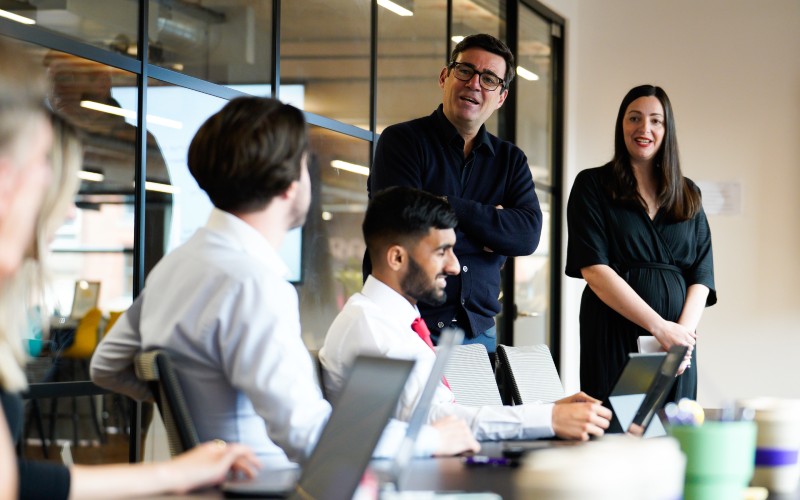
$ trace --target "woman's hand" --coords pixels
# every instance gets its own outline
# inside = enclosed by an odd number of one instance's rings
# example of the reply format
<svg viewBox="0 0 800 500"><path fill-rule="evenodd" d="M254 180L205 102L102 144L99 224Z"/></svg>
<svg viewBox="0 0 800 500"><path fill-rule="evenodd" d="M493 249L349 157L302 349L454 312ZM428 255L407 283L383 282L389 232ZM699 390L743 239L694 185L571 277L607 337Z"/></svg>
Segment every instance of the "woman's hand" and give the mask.
<svg viewBox="0 0 800 500"><path fill-rule="evenodd" d="M230 472L243 475L247 477L254 477L260 467L258 460L249 447L239 444L228 444L220 440L204 443L162 464L162 473L179 481L173 491L177 493L182 493L203 487L215 485L224 481Z"/></svg>
<svg viewBox="0 0 800 500"><path fill-rule="evenodd" d="M687 327L677 323L664 320L650 333L657 339L666 352L671 347L677 345L690 347L690 354L696 342L696 334Z"/></svg>
<svg viewBox="0 0 800 500"><path fill-rule="evenodd" d="M687 353L678 370L678 375L681 375L690 366L692 353L696 342L696 333L686 326L670 321L663 321L662 325L651 333L659 342L664 350L668 351L670 347L677 345L684 346L688 346Z"/></svg>

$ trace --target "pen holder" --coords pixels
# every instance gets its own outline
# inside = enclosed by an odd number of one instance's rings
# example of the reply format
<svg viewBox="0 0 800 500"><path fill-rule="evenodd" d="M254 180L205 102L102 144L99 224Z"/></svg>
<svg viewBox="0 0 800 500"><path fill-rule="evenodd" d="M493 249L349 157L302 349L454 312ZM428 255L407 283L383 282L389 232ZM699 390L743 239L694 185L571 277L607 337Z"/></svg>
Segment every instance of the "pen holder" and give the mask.
<svg viewBox="0 0 800 500"><path fill-rule="evenodd" d="M755 410L755 421L758 427L755 463L755 471L751 485L767 487L773 493L787 494L796 491L800 485L800 399L757 398L739 401L738 406Z"/></svg>
<svg viewBox="0 0 800 500"><path fill-rule="evenodd" d="M742 498L742 490L747 487L753 474L756 438L756 423L749 421L723 422L708 421L700 426L670 426L667 431L679 441L681 449L687 457L684 500L710 500Z"/></svg>

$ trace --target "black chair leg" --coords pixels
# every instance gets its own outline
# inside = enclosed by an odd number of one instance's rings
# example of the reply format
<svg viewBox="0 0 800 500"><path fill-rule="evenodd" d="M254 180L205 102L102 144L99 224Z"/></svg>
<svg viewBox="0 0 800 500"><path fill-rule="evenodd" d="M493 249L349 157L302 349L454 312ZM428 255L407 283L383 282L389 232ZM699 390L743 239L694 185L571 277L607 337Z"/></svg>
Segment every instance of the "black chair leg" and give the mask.
<svg viewBox="0 0 800 500"><path fill-rule="evenodd" d="M39 401L33 398L30 402L31 406L30 407L28 418L26 425L26 429L30 429L31 421L35 421L38 434L40 438L43 455L45 459L49 459L48 441L45 436L43 423ZM20 440L20 445L23 445L23 440Z"/></svg>

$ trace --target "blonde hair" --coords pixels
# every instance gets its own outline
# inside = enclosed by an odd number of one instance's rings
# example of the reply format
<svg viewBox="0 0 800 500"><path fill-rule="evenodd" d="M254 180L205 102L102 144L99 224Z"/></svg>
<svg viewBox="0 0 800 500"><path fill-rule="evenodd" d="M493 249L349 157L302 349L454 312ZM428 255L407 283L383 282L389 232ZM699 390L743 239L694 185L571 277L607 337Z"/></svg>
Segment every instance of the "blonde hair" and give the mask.
<svg viewBox="0 0 800 500"><path fill-rule="evenodd" d="M18 45L4 37L0 37L0 153L14 160L24 146L25 131L29 131L31 123L43 116L47 85L44 73ZM0 280L1 291L0 300L0 388L9 391L18 390L25 387L26 381L21 367L24 360L24 353L19 339L18 330L23 312L16 311L13 304L19 296L11 291L17 286L9 280Z"/></svg>
<svg viewBox="0 0 800 500"><path fill-rule="evenodd" d="M48 249L50 240L60 225L77 189L79 181L77 173L82 163L83 149L75 129L60 117L52 114L53 134L53 146L50 156L52 179L42 202L42 206L36 222L33 241L19 270L3 284L0 290L0 387L9 392L22 390L28 385L23 369L26 359L21 333L27 331L31 318L28 313L39 304L40 322L46 331L48 315L52 305L45 293L48 277Z"/></svg>
<svg viewBox="0 0 800 500"><path fill-rule="evenodd" d="M14 147L20 134L21 124L26 123L37 117L39 113L47 112L44 104L47 93L47 81L43 69L33 63L32 58L18 44L0 36L0 151L7 152Z"/></svg>

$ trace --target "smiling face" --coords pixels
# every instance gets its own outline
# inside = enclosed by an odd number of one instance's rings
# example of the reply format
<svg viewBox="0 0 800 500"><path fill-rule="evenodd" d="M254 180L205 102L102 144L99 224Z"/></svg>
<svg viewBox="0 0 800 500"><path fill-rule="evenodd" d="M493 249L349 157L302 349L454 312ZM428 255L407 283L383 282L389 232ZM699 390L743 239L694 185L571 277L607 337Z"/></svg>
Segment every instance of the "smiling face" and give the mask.
<svg viewBox="0 0 800 500"><path fill-rule="evenodd" d="M482 88L479 82L480 77L477 73L469 82L458 80L446 66L440 74L439 84L443 91L443 110L445 115L465 139L471 139L497 108L502 105L508 93L502 86L492 91L488 91ZM494 54L479 48L472 48L466 50L458 55L456 62L467 64L480 72L490 71L502 79L506 69L506 63L502 56Z"/></svg>
<svg viewBox="0 0 800 500"><path fill-rule="evenodd" d="M446 276L459 274L459 262L453 251L453 246L456 240L454 229L437 229L431 228L427 236L420 240L408 253L408 261L404 276L399 280L403 295L413 303L420 301L432 305L441 305L446 299Z"/></svg>
<svg viewBox="0 0 800 500"><path fill-rule="evenodd" d="M661 147L665 132L664 115L664 109L658 98L654 96L636 98L626 109L622 122L622 131L625 143L632 165L649 166Z"/></svg>

